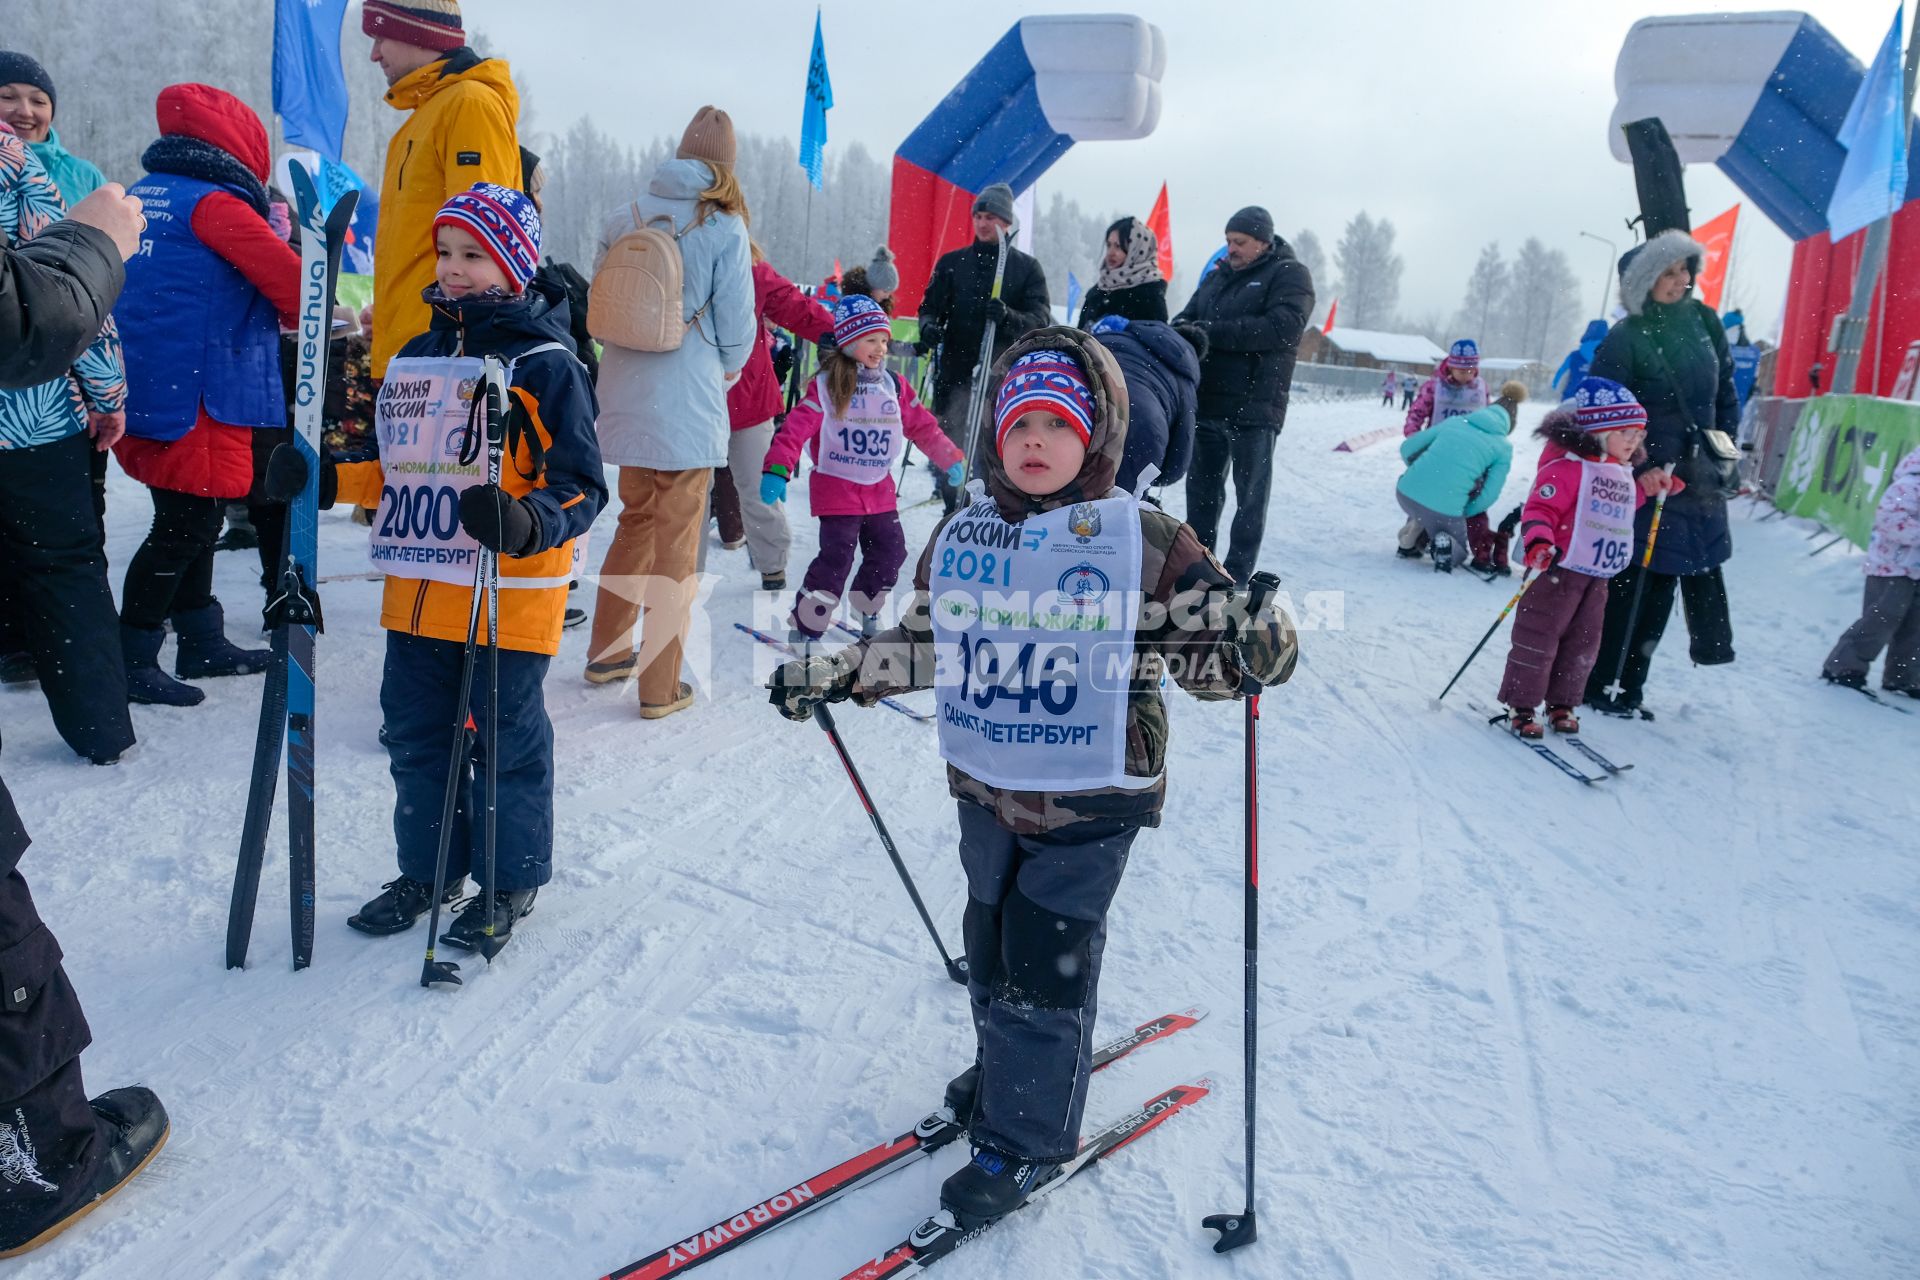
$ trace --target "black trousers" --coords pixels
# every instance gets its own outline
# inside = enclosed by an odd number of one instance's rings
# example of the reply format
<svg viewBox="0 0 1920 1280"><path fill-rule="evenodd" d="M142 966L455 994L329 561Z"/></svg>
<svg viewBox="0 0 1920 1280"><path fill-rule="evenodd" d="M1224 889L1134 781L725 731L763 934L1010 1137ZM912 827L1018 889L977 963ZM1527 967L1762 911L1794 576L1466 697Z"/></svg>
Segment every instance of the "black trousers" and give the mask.
<svg viewBox="0 0 1920 1280"><path fill-rule="evenodd" d="M1698 665L1718 665L1734 661L1729 601L1719 566L1705 573L1680 576L1643 571L1637 564L1612 579L1604 621L1600 651L1587 685L1587 701L1594 701L1611 683L1623 649L1628 649L1621 680L1624 699L1638 706L1654 652L1658 648L1671 613L1676 589L1681 596L1689 637L1690 658ZM1644 572L1646 584L1631 638L1626 632L1636 585Z"/></svg>
<svg viewBox="0 0 1920 1280"><path fill-rule="evenodd" d="M1224 509L1226 478L1231 471L1236 508L1230 531L1230 544L1223 564L1237 583L1246 583L1256 568L1263 537L1271 485L1272 461L1277 432L1264 427L1235 428L1217 420L1201 420L1197 422L1192 463L1186 482L1187 521L1207 548L1217 555L1219 524Z"/></svg>
<svg viewBox="0 0 1920 1280"><path fill-rule="evenodd" d="M284 566L288 504L265 501L261 494L266 465L273 449L279 443L292 441L293 433L290 429L257 429L252 432L253 485L246 502L248 517L257 534L265 601L270 601L278 595L278 585Z"/></svg>
<svg viewBox="0 0 1920 1280"><path fill-rule="evenodd" d="M224 521L224 499L179 493L150 487L155 513L152 528L129 564L123 587L120 618L128 626L148 630L160 628L173 612L201 608L211 604L214 548Z"/></svg>
<svg viewBox="0 0 1920 1280"><path fill-rule="evenodd" d="M27 652L32 656L56 729L75 751L94 760L112 760L136 741L128 713L125 674L102 540L93 502L89 453L97 453L85 432L52 443L0 453L0 652Z"/></svg>
<svg viewBox="0 0 1920 1280"><path fill-rule="evenodd" d="M61 948L40 918L17 864L30 843L4 784L0 782L0 981L0 1119L5 1130L5 1177L0 1177L0 1241L14 1242L31 1236L92 1195L94 1179L106 1149L99 1122L89 1106L78 1058L92 1038L76 994L63 969ZM91 521L91 507L84 502L76 513Z"/></svg>

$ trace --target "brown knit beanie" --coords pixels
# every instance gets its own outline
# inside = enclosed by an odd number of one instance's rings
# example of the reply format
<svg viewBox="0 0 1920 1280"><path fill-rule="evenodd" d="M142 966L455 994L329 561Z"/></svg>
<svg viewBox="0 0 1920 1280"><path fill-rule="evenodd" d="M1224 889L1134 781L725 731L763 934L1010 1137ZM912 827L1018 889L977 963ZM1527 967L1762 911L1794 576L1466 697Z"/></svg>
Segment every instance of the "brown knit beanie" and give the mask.
<svg viewBox="0 0 1920 1280"><path fill-rule="evenodd" d="M734 130L729 113L710 105L701 107L685 130L676 153L676 158L701 160L731 166L736 162L737 148Z"/></svg>

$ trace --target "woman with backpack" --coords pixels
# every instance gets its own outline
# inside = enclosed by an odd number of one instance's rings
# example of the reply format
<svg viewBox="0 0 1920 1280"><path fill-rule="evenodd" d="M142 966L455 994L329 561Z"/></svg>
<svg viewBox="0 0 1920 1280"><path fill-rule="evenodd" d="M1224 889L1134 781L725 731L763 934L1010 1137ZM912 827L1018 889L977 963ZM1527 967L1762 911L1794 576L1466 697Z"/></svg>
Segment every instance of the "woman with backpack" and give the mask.
<svg viewBox="0 0 1920 1280"><path fill-rule="evenodd" d="M637 199L613 213L600 239L588 327L604 345L599 384L598 436L604 461L618 466L621 513L601 570L585 676L592 683L612 683L637 675L641 717L659 718L691 706L693 690L679 678L683 645L697 579L697 559L713 472L727 464L729 433L728 391L753 352L757 326L745 199L733 171L737 145L729 114L707 105L689 122L674 158L660 166ZM647 665L641 669L633 635L643 608ZM678 298L660 288L676 269L681 285Z"/></svg>

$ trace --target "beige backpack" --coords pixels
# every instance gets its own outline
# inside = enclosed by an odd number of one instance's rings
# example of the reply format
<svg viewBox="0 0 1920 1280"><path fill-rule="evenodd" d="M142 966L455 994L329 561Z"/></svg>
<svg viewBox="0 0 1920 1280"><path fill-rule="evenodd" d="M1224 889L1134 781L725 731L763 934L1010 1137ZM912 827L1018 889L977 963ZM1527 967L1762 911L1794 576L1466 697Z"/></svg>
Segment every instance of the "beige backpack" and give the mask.
<svg viewBox="0 0 1920 1280"><path fill-rule="evenodd" d="M602 342L638 351L661 352L676 350L710 304L703 304L690 321L682 319L684 304L684 265L678 242L684 231L676 231L671 217L663 214L642 221L637 204L630 206L634 226L610 246L591 283L587 321L589 333Z"/></svg>

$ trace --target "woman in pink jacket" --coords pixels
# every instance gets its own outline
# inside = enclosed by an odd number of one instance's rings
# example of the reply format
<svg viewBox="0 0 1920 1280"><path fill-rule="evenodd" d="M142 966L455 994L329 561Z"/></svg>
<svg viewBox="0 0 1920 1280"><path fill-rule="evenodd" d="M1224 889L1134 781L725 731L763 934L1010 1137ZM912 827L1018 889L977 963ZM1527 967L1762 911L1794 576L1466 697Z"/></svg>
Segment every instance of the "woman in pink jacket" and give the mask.
<svg viewBox="0 0 1920 1280"><path fill-rule="evenodd" d="M751 242L752 273L759 330L755 349L727 398L730 421L728 465L715 479L713 503L725 538L744 536L752 566L760 573L762 590L783 590L791 537L783 509L759 499L759 473L784 404L779 379L772 364L770 326L777 326L810 343L830 336L833 317L769 264L758 242ZM738 523L741 532L733 534L727 526Z"/></svg>
<svg viewBox="0 0 1920 1280"><path fill-rule="evenodd" d="M1629 389L1611 380L1588 377L1576 387L1570 412L1563 408L1549 415L1535 433L1547 440L1520 526L1527 568L1544 575L1526 589L1515 618L1510 652L1498 699L1509 708L1508 728L1521 737L1537 739L1545 735L1534 709L1545 698L1551 725L1557 733L1577 733L1580 725L1574 713L1598 654L1610 581L1632 559L1634 514L1647 497L1683 487L1659 468L1646 472L1636 484L1630 462L1645 440L1648 416Z"/></svg>
<svg viewBox="0 0 1920 1280"><path fill-rule="evenodd" d="M830 623L846 585L857 546L863 559L853 582L853 600L868 634L877 629L877 615L906 558L892 471L908 438L945 471L949 485L957 487L964 476L961 455L904 380L884 368L891 326L885 313L869 296L846 296L835 308L832 350L823 355L822 368L775 437L765 457L759 497L769 505L782 502L804 446L814 460L810 510L820 522L819 551L807 571L792 616L797 641L818 640Z"/></svg>

